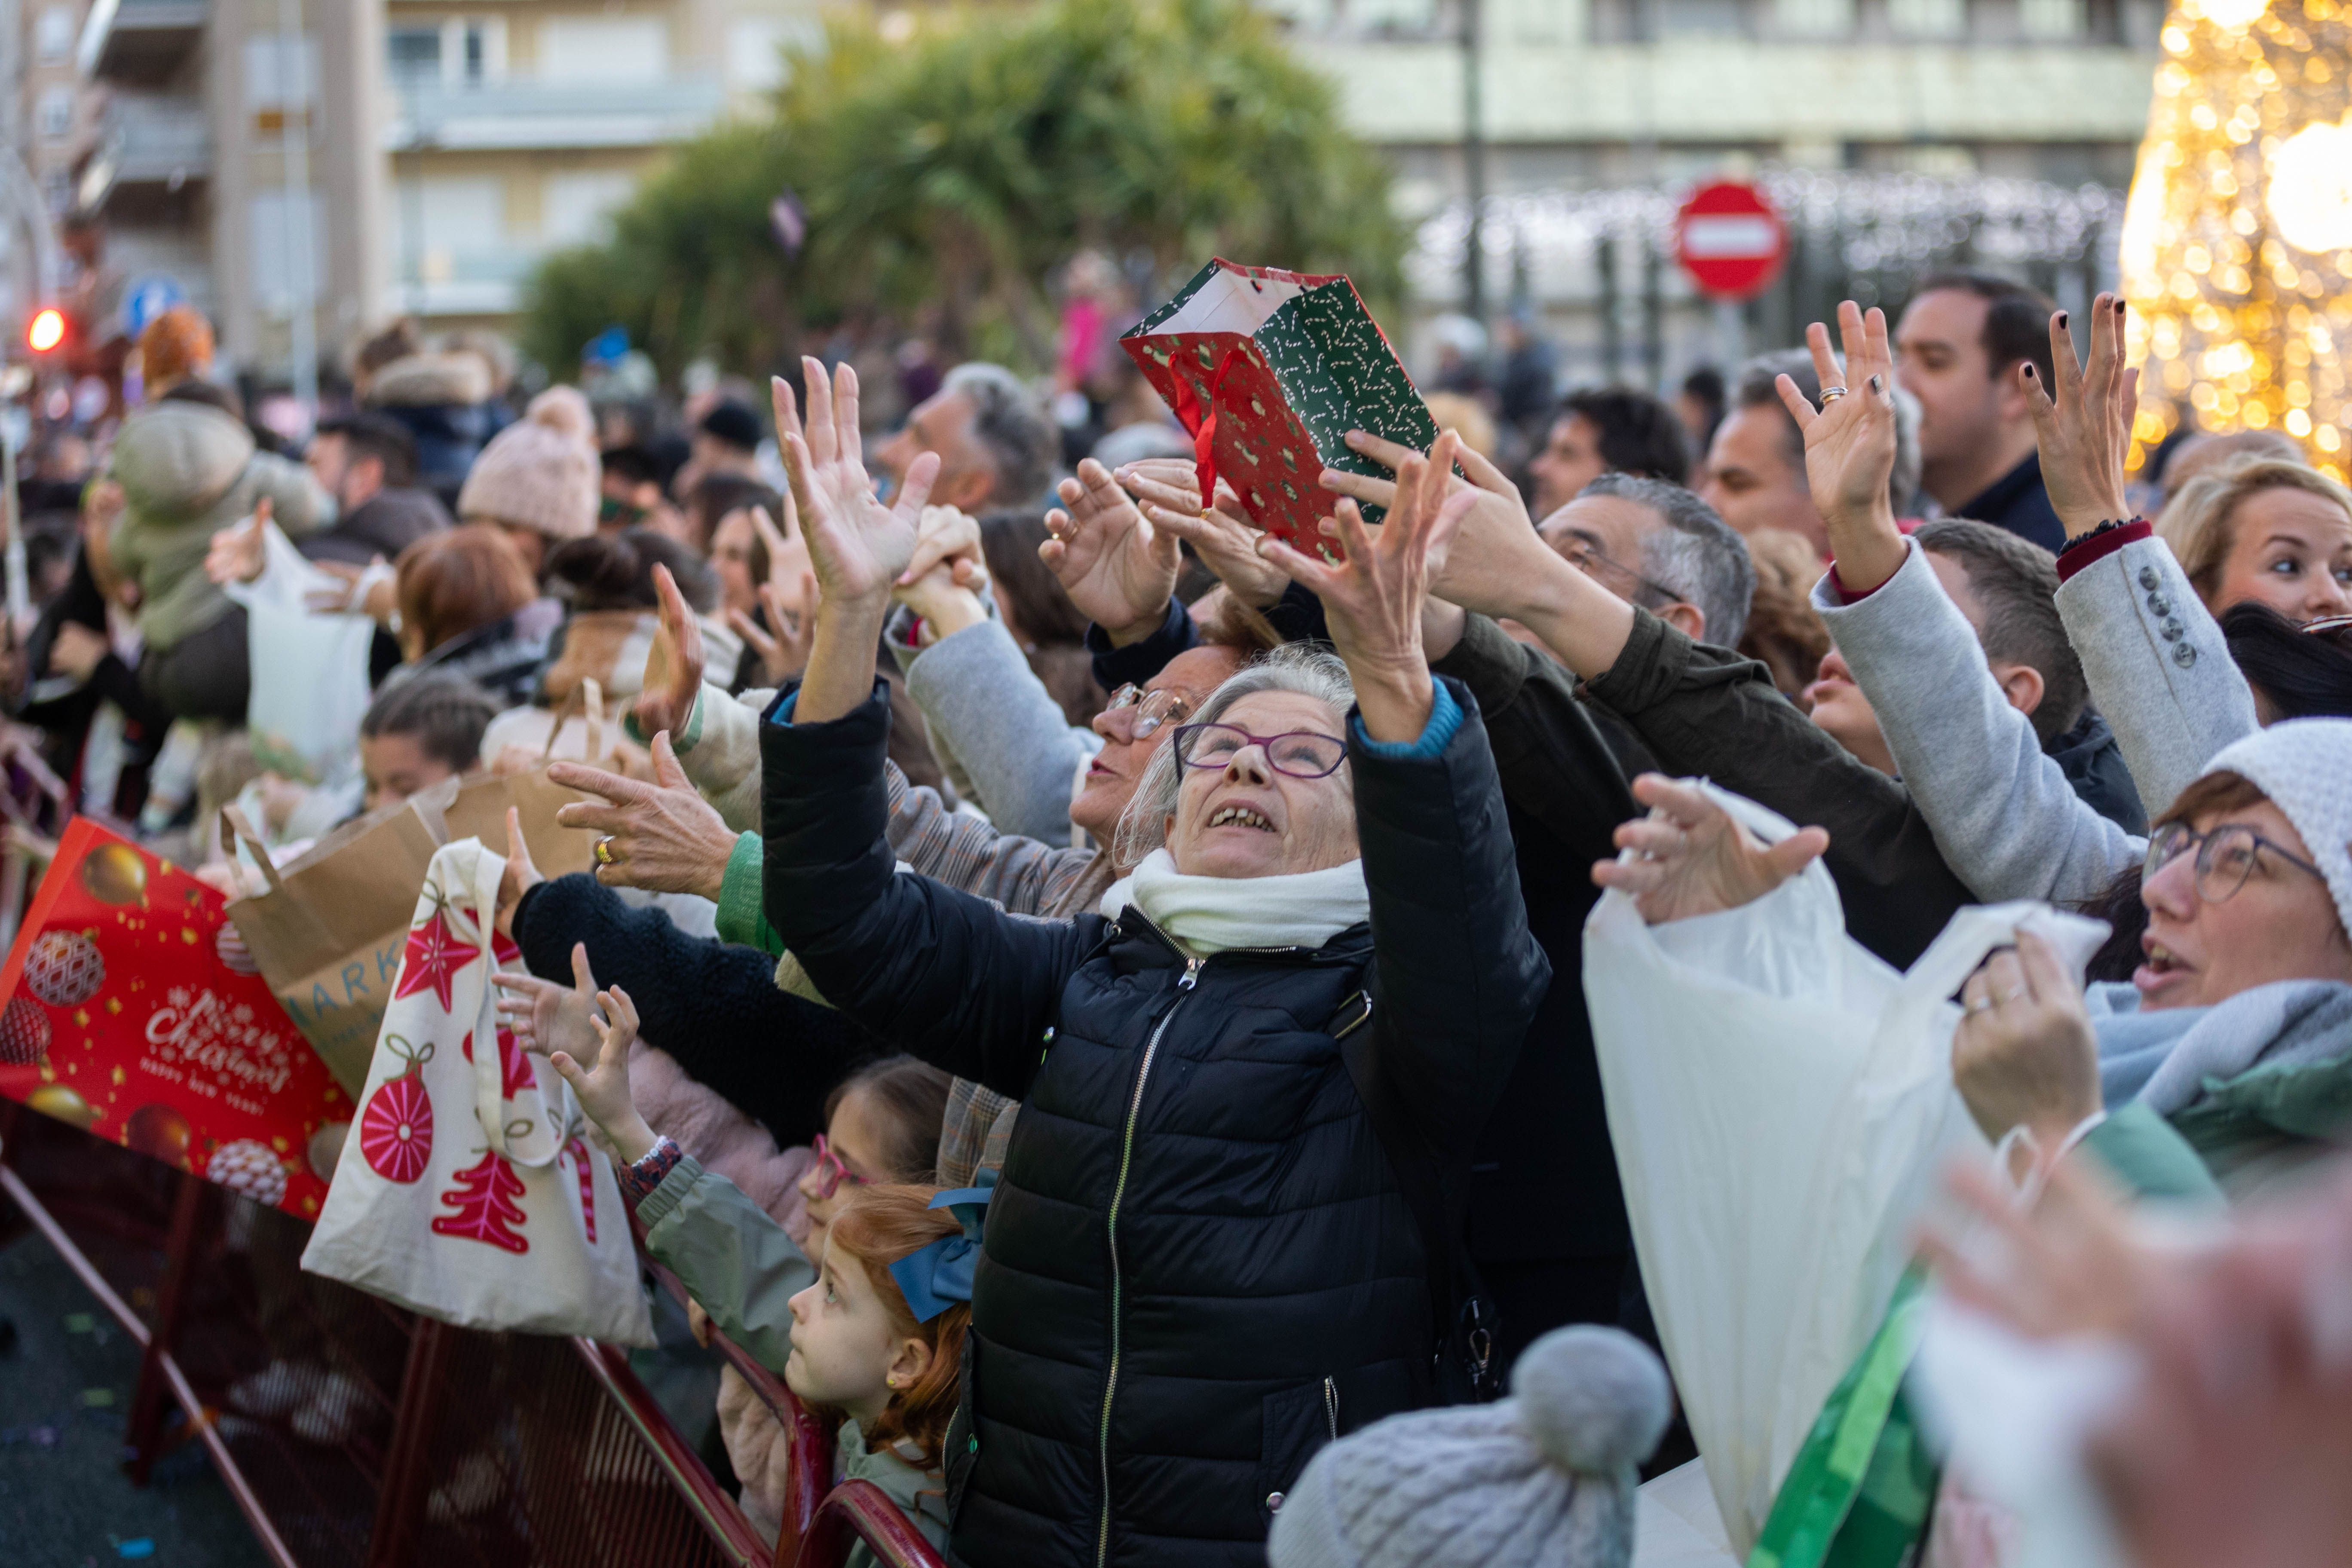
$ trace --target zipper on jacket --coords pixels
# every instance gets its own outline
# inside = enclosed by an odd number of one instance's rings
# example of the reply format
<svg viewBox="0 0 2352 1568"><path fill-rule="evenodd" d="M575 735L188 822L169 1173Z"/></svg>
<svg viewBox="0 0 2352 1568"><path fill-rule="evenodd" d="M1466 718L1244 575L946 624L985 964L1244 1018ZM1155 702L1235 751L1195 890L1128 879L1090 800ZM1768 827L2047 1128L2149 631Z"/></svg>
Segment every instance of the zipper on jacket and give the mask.
<svg viewBox="0 0 2352 1568"><path fill-rule="evenodd" d="M1113 1282L1111 1353L1102 1406L1098 1441L1098 1458L1102 1500L1099 1520L1097 1568L1105 1568L1111 1516L1110 1482L1108 1464L1110 1419L1120 1364L1121 1344L1122 1278L1117 1248L1116 1227L1129 1174L1140 1106L1159 1045L1184 994L1193 990L1202 960L1187 956L1184 973L1176 981L1179 995L1153 1030L1141 1061L1124 1131L1121 1159L1107 1223Z"/></svg>
<svg viewBox="0 0 2352 1568"><path fill-rule="evenodd" d="M1328 1424L1330 1440L1335 1443L1339 1440L1339 1399L1334 1377L1328 1375L1323 1381Z"/></svg>

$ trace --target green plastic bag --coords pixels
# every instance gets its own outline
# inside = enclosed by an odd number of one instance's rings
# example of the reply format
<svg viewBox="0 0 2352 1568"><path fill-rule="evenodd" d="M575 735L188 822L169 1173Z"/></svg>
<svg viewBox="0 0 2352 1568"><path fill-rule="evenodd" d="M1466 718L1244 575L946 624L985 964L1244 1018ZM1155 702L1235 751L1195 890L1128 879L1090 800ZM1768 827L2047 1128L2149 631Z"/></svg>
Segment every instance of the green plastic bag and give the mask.
<svg viewBox="0 0 2352 1568"><path fill-rule="evenodd" d="M1917 1345L1923 1319L1925 1272L1916 1266L1903 1275L1877 1333L1828 1399L1785 1478L1747 1568L1901 1568L1916 1560L1924 1542L1941 1469L1927 1450L1902 1385Z"/></svg>

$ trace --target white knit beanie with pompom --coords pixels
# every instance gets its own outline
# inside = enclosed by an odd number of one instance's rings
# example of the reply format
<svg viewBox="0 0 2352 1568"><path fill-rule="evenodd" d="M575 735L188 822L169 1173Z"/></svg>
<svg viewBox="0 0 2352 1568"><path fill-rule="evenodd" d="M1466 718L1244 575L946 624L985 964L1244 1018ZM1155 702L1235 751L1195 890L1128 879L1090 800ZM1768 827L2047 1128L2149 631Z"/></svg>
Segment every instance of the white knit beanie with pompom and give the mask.
<svg viewBox="0 0 2352 1568"><path fill-rule="evenodd" d="M1391 1416L1326 1447L1310 1463L1276 1515L1268 1547L1272 1568L1623 1568L1632 1559L1638 1465L1654 1450L1670 1416L1669 1384L1657 1357L1618 1329L1578 1325L1552 1331L1525 1351L1511 1373L1512 1396L1489 1405L1454 1407Z"/></svg>
<svg viewBox="0 0 2352 1568"><path fill-rule="evenodd" d="M2282 721L2223 747L2206 766L2205 773L2234 773L2257 786L2290 821L2325 877L2344 929L2352 933L2352 719L2311 718Z"/></svg>
<svg viewBox="0 0 2352 1568"><path fill-rule="evenodd" d="M486 521L529 528L555 542L588 537L596 531L601 498L601 459L593 439L593 417L586 397L574 388L561 385L549 388L531 401L523 418L502 430L480 451L461 489L457 510L462 521Z"/></svg>

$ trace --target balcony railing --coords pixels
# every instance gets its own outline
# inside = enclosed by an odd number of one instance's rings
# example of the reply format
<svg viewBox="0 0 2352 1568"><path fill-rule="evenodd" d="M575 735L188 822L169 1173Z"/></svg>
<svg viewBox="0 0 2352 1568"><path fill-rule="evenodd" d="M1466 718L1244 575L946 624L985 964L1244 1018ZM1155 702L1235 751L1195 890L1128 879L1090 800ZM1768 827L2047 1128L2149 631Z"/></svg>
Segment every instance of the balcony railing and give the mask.
<svg viewBox="0 0 2352 1568"><path fill-rule="evenodd" d="M648 81L551 82L513 77L473 85L394 81L392 85L396 111L386 139L392 151L591 148L658 145L686 140L707 127L725 108L725 89L717 78L677 77Z"/></svg>
<svg viewBox="0 0 2352 1568"><path fill-rule="evenodd" d="M207 0L95 0L86 19L77 49L77 66L83 77L155 81L172 75L190 57L202 33L208 9Z"/></svg>
<svg viewBox="0 0 2352 1568"><path fill-rule="evenodd" d="M175 192L192 181L208 179L214 167L210 131L202 104L188 98L117 94L107 105L98 123L93 149L83 162L78 184L79 199L84 206L100 207L115 191L139 186L160 186Z"/></svg>

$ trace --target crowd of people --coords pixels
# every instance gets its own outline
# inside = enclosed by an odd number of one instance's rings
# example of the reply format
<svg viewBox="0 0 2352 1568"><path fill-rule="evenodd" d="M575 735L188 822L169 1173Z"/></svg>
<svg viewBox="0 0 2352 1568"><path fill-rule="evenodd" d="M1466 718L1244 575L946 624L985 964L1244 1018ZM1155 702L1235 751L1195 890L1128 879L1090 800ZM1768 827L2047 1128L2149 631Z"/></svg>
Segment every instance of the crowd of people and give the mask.
<svg viewBox="0 0 2352 1568"><path fill-rule="evenodd" d="M1432 391L1442 437L1424 453L1358 431L1348 443L1388 479L1328 469L1324 551L1261 536L1163 409L1098 396L1075 422L1009 369L960 364L874 419L854 365L809 359L762 395L722 379L674 411L551 386L520 406L497 345L392 328L352 356L353 405L286 452L210 377L203 320L167 311L137 343L145 395L80 474L43 468L77 527L37 562L41 614L8 669L12 701L81 809L137 826L228 889L257 885L214 823L239 799L276 857L452 777L539 764L581 795L556 820L593 837L594 871L546 879L514 838L499 912L528 971L499 974L501 1016L572 1085L694 1310L838 1422L840 1473L875 1481L937 1547L969 1564L1629 1563L1638 1480L1693 1458L1643 1284L1587 1004L1584 927L1604 895L1656 926L1743 910L1820 862L1854 944L1901 971L1967 906L2027 899L2097 916L2110 933L2081 972L2030 931L1990 956L1953 999L1951 1082L2002 1166L1952 1178L1976 1226L1944 1221L1922 1243L1948 1295L2027 1340L2122 1344L2136 1372L2085 1449L2123 1562L2308 1563L2352 1560L2348 1169L2329 1163L2352 1109L2352 495L2270 431L2189 435L2126 474L2137 388L2115 296L2078 322L2020 283L1950 273L1924 278L1896 323L1858 309L1674 404L1630 388L1560 391L1524 322L1497 373ZM247 727L263 693L308 678L253 661L246 594L289 545L330 581L318 614L375 621L353 768L289 766ZM785 1430L730 1369L679 1420L712 1430L750 1514L773 1531L783 1509ZM1924 1562L2022 1561L1924 1530ZM1770 844L1722 805L1725 790L1794 825ZM1980 1507L1957 1466L1940 1499Z"/></svg>

